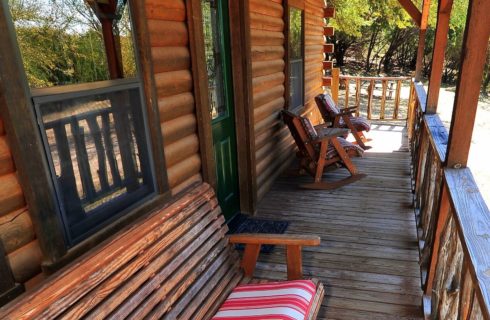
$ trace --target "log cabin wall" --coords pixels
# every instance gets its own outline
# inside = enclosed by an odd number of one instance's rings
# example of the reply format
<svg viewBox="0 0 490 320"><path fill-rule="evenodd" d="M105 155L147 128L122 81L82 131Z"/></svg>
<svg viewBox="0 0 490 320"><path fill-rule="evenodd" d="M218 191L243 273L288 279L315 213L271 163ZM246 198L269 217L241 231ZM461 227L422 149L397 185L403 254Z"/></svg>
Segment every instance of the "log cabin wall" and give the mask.
<svg viewBox="0 0 490 320"><path fill-rule="evenodd" d="M304 0L305 20L305 113L316 125L323 121L321 115L316 106L314 99L316 95L323 93L323 61L325 60L323 46L325 42L324 33L324 20L323 9L326 5L324 0Z"/></svg>
<svg viewBox="0 0 490 320"><path fill-rule="evenodd" d="M285 58L287 46L285 42L285 25L284 20L287 15L285 6L282 0L250 0L249 4L253 90L253 104L256 166L257 186L257 197L259 201L270 188L275 179L290 165L294 158L295 145L289 131L280 118L279 113L285 106L285 86L287 82L285 72ZM323 45L324 41L323 32L323 14L324 0L306 0L302 1L289 1L305 11L305 107L302 112L315 123L319 123L320 116L315 105L314 98L317 94L322 93L323 61Z"/></svg>
<svg viewBox="0 0 490 320"><path fill-rule="evenodd" d="M202 181L201 161L191 63L185 0L145 0L145 5L153 63L155 84L158 95L158 102L169 185L174 196L192 183ZM259 199L267 192L275 179L293 161L295 146L288 130L279 118L279 112L285 107L285 53L284 6L281 0L250 0L250 21L253 97L254 122L257 192ZM40 278L42 255L19 181L15 172L16 168L10 153L6 130L0 117L0 237L16 281L22 284ZM319 118L314 105L314 96L322 91L322 49L323 37L322 0L304 0L305 16L305 113L316 122Z"/></svg>
<svg viewBox="0 0 490 320"><path fill-rule="evenodd" d="M4 124L0 114L0 239L2 243L15 280L17 283L25 283L32 279L41 272L41 263L42 255L34 230L25 200L23 192L16 173L16 168L11 153Z"/></svg>
<svg viewBox="0 0 490 320"><path fill-rule="evenodd" d="M145 5L153 62L153 66L164 145L164 150L169 184L173 196L195 182L202 181L201 170L201 160L199 152L199 142L193 90L193 82L191 66L191 59L189 45L189 33L186 21L186 6L184 0L146 0Z"/></svg>

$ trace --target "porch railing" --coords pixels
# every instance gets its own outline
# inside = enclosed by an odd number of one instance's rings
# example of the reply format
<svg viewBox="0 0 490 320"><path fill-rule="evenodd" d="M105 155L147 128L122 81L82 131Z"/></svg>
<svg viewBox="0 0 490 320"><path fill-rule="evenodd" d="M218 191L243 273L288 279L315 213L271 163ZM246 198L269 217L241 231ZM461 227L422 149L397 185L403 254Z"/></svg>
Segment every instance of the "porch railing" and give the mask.
<svg viewBox="0 0 490 320"><path fill-rule="evenodd" d="M411 88L413 98L409 106L408 129L412 153L414 199L418 230L422 284L424 291L424 313L434 319L490 319L490 212L480 193L469 168L454 169L445 167L448 134L438 115L425 114L426 92L421 83L414 83Z"/></svg>
<svg viewBox="0 0 490 320"><path fill-rule="evenodd" d="M333 95L338 97L339 103L344 106L357 106L356 115L362 115L370 120L387 121L402 121L407 119L412 90L410 90L411 82L411 77L368 77L340 75L338 82L332 81L339 84L339 88L332 88Z"/></svg>

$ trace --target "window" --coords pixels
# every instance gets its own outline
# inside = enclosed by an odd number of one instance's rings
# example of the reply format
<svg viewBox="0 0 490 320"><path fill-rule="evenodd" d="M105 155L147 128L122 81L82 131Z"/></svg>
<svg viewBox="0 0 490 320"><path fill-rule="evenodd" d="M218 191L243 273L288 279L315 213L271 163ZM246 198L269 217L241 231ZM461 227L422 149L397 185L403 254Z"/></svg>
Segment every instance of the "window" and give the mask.
<svg viewBox="0 0 490 320"><path fill-rule="evenodd" d="M141 200L155 192L155 185L149 148L141 82L138 77L132 34L129 9L126 1L115 1L112 7L108 1L58 0L9 0L12 15L39 126L54 186L59 211L68 243L74 245L121 216Z"/></svg>
<svg viewBox="0 0 490 320"><path fill-rule="evenodd" d="M304 34L303 11L299 9L291 7L289 10L289 19L288 24L289 28L288 37L288 48L289 70L289 109L293 110L304 105Z"/></svg>

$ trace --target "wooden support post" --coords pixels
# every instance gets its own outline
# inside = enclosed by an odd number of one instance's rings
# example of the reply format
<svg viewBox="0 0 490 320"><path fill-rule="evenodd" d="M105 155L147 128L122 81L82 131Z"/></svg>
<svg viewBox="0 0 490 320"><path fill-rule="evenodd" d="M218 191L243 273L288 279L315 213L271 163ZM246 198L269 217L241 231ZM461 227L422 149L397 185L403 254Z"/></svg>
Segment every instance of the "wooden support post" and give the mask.
<svg viewBox="0 0 490 320"><path fill-rule="evenodd" d="M253 98L251 44L249 6L249 1L230 1L230 22L232 69L237 141L237 152L240 195L240 208L242 212L254 214L256 209L258 191L257 184L255 149L255 144Z"/></svg>
<svg viewBox="0 0 490 320"><path fill-rule="evenodd" d="M370 80L370 85L368 91L368 97L367 114L367 118L370 120L372 117L372 109L373 95L375 86L375 82L374 80Z"/></svg>
<svg viewBox="0 0 490 320"><path fill-rule="evenodd" d="M445 53L446 46L453 0L441 0L439 2L436 31L431 67L431 71L429 83L426 113L431 114L435 114L437 111L437 107L444 63Z"/></svg>
<svg viewBox="0 0 490 320"><path fill-rule="evenodd" d="M430 8L430 0L424 0L423 3L419 35L419 39L417 55L416 67L415 80L420 81L422 74L423 61L424 57L425 44L426 34L428 23L428 19Z"/></svg>
<svg viewBox="0 0 490 320"><path fill-rule="evenodd" d="M44 255L44 263L50 263L63 256L66 252L64 236L61 222L55 214L57 207L54 197L55 193L47 161L45 157L45 151L35 116L30 94L21 59L21 54L16 41L15 32L7 2L3 0L0 4L0 62L0 110L8 137L17 171L33 222L40 246Z"/></svg>
<svg viewBox="0 0 490 320"><path fill-rule="evenodd" d="M361 86L361 82L359 78L357 78L356 81L356 116L359 117L360 111L360 102Z"/></svg>
<svg viewBox="0 0 490 320"><path fill-rule="evenodd" d="M339 95L340 69L338 68L333 68L332 71L332 82L331 89L332 97L336 104L338 103Z"/></svg>
<svg viewBox="0 0 490 320"><path fill-rule="evenodd" d="M380 119L384 119L385 117L386 98L387 88L387 84L388 86L387 80L383 79L382 82L382 89L381 104L380 115Z"/></svg>
<svg viewBox="0 0 490 320"><path fill-rule="evenodd" d="M398 80L396 86L395 102L394 108L393 119L397 120L399 115L400 98L401 92L402 83L401 80Z"/></svg>
<svg viewBox="0 0 490 320"><path fill-rule="evenodd" d="M349 107L350 89L350 81L347 77L345 80L345 96L344 107Z"/></svg>
<svg viewBox="0 0 490 320"><path fill-rule="evenodd" d="M470 0L463 43L462 53L462 58L456 92L446 158L446 166L455 168L466 167L477 108L484 67L486 62L486 54L490 33L490 24L487 19L490 11L490 1L486 0Z"/></svg>

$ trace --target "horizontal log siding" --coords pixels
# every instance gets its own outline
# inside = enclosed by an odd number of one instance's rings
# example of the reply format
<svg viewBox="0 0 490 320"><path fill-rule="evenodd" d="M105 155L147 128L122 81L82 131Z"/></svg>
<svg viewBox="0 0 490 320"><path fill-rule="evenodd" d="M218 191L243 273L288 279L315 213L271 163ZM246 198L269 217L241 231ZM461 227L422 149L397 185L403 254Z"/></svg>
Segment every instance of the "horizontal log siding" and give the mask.
<svg viewBox="0 0 490 320"><path fill-rule="evenodd" d="M24 283L31 279L41 272L41 261L42 257L40 248L36 238L31 218L26 205L22 189L19 183L14 163L11 154L4 125L0 117L0 237L8 260L13 272L15 280L20 283Z"/></svg>
<svg viewBox="0 0 490 320"><path fill-rule="evenodd" d="M285 76L284 72L285 62L285 46L284 23L283 19L284 9L280 0L250 0L250 27L251 45L253 100L256 168L258 192L257 196L259 201L269 188L276 177L284 168L288 158L292 158L293 142L287 134L287 129L280 119L279 114L285 105Z"/></svg>
<svg viewBox="0 0 490 320"><path fill-rule="evenodd" d="M286 48L284 22L283 18L285 10L280 0L250 0L250 24L254 121L256 168L258 192L257 196L259 201L270 188L275 179L289 166L294 158L294 143L287 128L280 119L279 114L285 105L285 90L286 76L284 72ZM315 123L319 123L321 118L317 111L313 97L322 92L323 48L324 39L323 34L323 0L304 0L305 20L305 106L304 113Z"/></svg>
<svg viewBox="0 0 490 320"><path fill-rule="evenodd" d="M316 125L322 121L314 100L315 96L323 92L322 84L324 55L323 54L323 45L325 41L323 36L324 28L323 9L325 5L323 0L305 0L305 59L305 113Z"/></svg>
<svg viewBox="0 0 490 320"><path fill-rule="evenodd" d="M199 140L197 130L197 121L195 111L195 103L193 93L193 83L191 67L191 60L189 46L189 36L186 21L186 11L185 2L181 0L146 0L145 4L149 30L154 71L161 125L164 143L164 149L169 183L173 196L195 182L202 181L201 170L201 159L199 153Z"/></svg>

